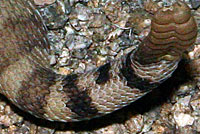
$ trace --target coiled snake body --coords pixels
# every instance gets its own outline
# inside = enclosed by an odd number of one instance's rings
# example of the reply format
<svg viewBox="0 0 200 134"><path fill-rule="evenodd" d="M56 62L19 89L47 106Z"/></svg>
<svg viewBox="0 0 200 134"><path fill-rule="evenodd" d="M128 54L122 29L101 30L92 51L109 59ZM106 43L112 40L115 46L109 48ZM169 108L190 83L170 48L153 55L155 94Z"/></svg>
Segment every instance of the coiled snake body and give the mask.
<svg viewBox="0 0 200 134"><path fill-rule="evenodd" d="M73 74L67 76L63 75L57 74L50 68L48 56L49 50L49 44L46 35L47 31L43 25L42 20L30 0L0 0L0 93L4 95L13 103L20 108L38 117L51 120L67 122L84 120L104 115L121 108L140 98L171 76L182 57L182 53L195 42L197 31L197 27L194 19L191 14L189 7L184 3L179 1L175 3L170 7L160 8L155 14L152 21L151 33L144 39L137 49L117 60L106 64L98 68L79 75Z"/></svg>

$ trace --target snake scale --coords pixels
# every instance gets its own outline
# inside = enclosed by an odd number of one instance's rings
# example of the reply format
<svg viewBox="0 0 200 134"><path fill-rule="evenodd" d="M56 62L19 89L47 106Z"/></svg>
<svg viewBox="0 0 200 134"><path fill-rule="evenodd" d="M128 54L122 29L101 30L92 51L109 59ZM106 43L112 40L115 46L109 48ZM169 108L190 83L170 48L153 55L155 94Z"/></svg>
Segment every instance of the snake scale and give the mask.
<svg viewBox="0 0 200 134"><path fill-rule="evenodd" d="M31 0L0 0L0 93L7 97L11 102L21 109L28 112L37 117L53 121L69 122L85 120L105 115L123 107L140 98L169 78L177 67L179 62L182 58L182 54L186 50L195 42L197 34L197 26L194 18L191 14L189 7L183 2L179 1L175 2L172 6L159 9L154 15L151 26L151 30L149 34L139 46L138 48L123 56L119 59L82 74L77 74L63 75L55 73L51 68L49 64L49 44L46 36L47 31L40 16Z"/></svg>

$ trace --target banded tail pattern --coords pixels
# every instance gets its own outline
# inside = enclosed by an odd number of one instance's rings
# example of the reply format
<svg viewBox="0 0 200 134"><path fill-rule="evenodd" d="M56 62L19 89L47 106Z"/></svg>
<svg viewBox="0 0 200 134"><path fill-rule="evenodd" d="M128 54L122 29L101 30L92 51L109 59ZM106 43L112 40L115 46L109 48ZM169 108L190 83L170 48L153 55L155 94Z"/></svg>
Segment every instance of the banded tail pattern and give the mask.
<svg viewBox="0 0 200 134"><path fill-rule="evenodd" d="M84 120L104 115L112 112L123 107L140 98L171 76L182 57L182 53L195 42L197 31L197 26L188 6L184 2L178 1L169 7L164 7L158 10L153 17L150 34L145 39L138 48L121 58L95 69L82 74L77 74L63 75L57 74L50 68L48 56L49 54L49 44L46 37L47 31L38 12L35 8L31 0L0 0L0 93L6 96L10 101L23 110L28 112L35 116L49 120L68 122Z"/></svg>

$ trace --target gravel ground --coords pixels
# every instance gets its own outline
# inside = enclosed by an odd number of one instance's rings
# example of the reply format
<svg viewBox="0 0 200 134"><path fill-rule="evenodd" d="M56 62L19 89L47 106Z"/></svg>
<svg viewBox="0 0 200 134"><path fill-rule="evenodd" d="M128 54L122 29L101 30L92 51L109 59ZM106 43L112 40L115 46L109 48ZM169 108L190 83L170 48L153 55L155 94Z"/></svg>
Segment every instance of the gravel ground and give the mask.
<svg viewBox="0 0 200 134"><path fill-rule="evenodd" d="M51 58L51 64L57 73L68 74L72 72L78 73L82 73L97 67L117 58L135 49L138 45L149 33L152 15L160 6L171 4L173 0L113 0L34 0L49 30L48 37L50 41L52 51ZM10 103L2 96L0 96L0 134L136 134L171 134L175 133L180 134L196 134L200 133L200 83L195 81L200 81L199 77L196 72L200 72L199 64L200 46L200 37L199 34L195 45L186 56L185 60L180 63L179 67L172 77L159 87L139 100L128 106L120 110L106 116L88 121L72 123L49 122L49 121L38 119L20 110ZM198 2L194 0L192 2L185 0L192 9L194 15L199 25L200 21L200 9L197 8Z"/></svg>

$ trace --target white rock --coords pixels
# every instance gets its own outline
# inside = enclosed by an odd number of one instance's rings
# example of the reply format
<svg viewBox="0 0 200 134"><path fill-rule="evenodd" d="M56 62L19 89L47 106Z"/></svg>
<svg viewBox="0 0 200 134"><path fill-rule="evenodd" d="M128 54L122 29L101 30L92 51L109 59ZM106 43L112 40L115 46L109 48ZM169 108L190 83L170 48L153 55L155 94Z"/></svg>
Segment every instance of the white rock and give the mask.
<svg viewBox="0 0 200 134"><path fill-rule="evenodd" d="M179 113L177 114L176 115L175 113L174 118L178 126L183 127L187 125L192 125L195 119L191 116L189 114Z"/></svg>
<svg viewBox="0 0 200 134"><path fill-rule="evenodd" d="M50 58L50 64L52 65L56 64L56 59L55 55L51 55Z"/></svg>

